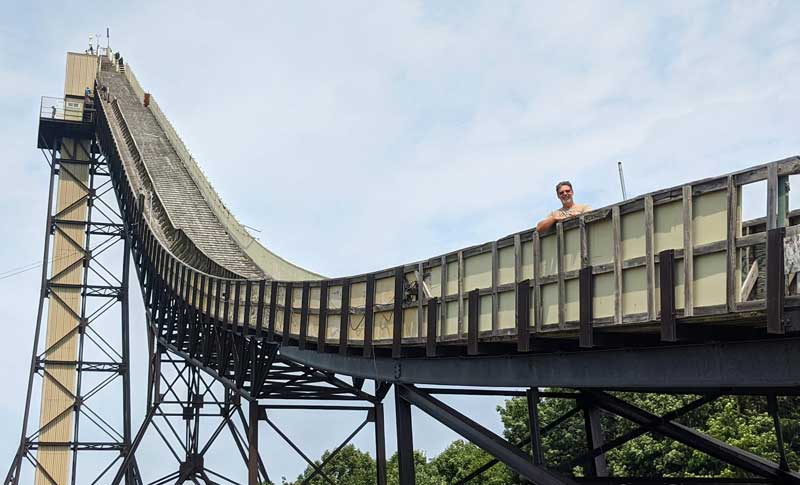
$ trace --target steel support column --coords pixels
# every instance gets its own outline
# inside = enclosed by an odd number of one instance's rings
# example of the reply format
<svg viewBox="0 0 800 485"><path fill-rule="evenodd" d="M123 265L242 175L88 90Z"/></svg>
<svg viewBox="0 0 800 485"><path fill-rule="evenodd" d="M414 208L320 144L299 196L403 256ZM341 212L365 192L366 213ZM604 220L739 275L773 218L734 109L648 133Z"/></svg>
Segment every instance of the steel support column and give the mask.
<svg viewBox="0 0 800 485"><path fill-rule="evenodd" d="M395 400L396 422L397 446L399 474L399 485L415 485L416 481L415 474L413 440L413 429L410 402L404 398L400 385L395 385Z"/></svg>
<svg viewBox="0 0 800 485"><path fill-rule="evenodd" d="M407 413L410 422L410 408L409 404L413 404L429 415L501 461L528 480L541 485L555 485L574 484L574 481L550 471L540 465L533 464L529 456L497 435L425 392L410 385L396 384L396 403L404 401L403 413ZM398 429L398 443L400 440L400 429ZM401 474L401 484L405 484ZM398 419L398 427L402 424Z"/></svg>
<svg viewBox="0 0 800 485"><path fill-rule="evenodd" d="M115 455L107 467L84 472L79 458L87 451L112 451L123 454L130 444L130 366L127 281L130 260L117 258L109 249L121 243L128 247L129 237L113 197L107 160L99 156L95 140L70 140L64 147L60 143L49 151L50 174L40 296L36 322L29 378L20 444L4 483L17 485L21 478L23 457L32 462L39 483L100 481L119 458ZM118 420L96 413L91 398L121 379L121 428L111 424ZM42 404L38 429L30 430L33 383L36 374L41 375L51 397L58 393L59 404ZM49 314L59 311L58 328L49 329L45 338L43 327L45 305ZM47 469L48 465L35 457L42 453L58 454L58 471ZM103 442L83 438L96 427L109 439ZM139 483L134 465L125 483ZM61 406L63 400L65 406L53 416L52 405ZM54 207L57 185L59 189L59 207ZM119 347L110 343L116 340L118 330L121 343ZM42 414L48 405L48 415Z"/></svg>
<svg viewBox="0 0 800 485"><path fill-rule="evenodd" d="M535 465L544 465L544 455L542 445L538 407L539 403L539 392L538 388L531 388L526 391L526 396L529 421L530 441L532 456L532 460Z"/></svg>
<svg viewBox="0 0 800 485"><path fill-rule="evenodd" d="M598 391L588 391L594 399L595 405L609 412L616 414L644 427L687 445L688 446L762 477L793 481L800 481L800 475L782 470L778 464L745 451L687 427L671 421L663 421L654 415L606 393Z"/></svg>
<svg viewBox="0 0 800 485"><path fill-rule="evenodd" d="M258 441L258 429L260 409L257 401L250 401L249 406L248 433L248 485L259 485L259 464Z"/></svg>
<svg viewBox="0 0 800 485"><path fill-rule="evenodd" d="M587 451L591 453L593 449L600 448L604 443L604 435L601 424L601 416L600 411L597 407L593 405L591 398L587 396L582 396L579 400L583 411L585 435L586 441ZM608 470L604 454L599 454L587 462L586 469L586 475L592 477L604 477L608 476Z"/></svg>
<svg viewBox="0 0 800 485"><path fill-rule="evenodd" d="M375 446L376 460L376 471L377 485L387 485L387 466L385 440L385 425L383 403L377 402L374 407Z"/></svg>

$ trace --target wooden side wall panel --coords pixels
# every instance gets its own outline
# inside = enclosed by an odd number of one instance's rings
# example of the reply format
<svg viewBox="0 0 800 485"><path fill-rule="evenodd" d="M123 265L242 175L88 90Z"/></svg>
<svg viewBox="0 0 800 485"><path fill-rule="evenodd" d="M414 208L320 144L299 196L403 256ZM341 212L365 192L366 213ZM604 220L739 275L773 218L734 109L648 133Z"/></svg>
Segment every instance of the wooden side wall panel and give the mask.
<svg viewBox="0 0 800 485"><path fill-rule="evenodd" d="M76 387L76 370L74 365L45 364L42 386L40 416L40 425L43 429L40 438L42 442L69 443L72 439L74 394ZM45 343L45 360L73 362L77 359L79 317L81 313L81 289L77 288L52 288L49 299ZM82 285L84 272L83 261L86 225L72 224L59 225L53 237L51 276L53 284ZM60 219L85 222L87 218L86 188L89 178L88 165L71 163L64 163L59 176L56 209ZM38 452L37 458L45 470L60 483L69 483L70 450L68 446L47 446L43 445ZM88 142L84 141L82 146L72 140L63 140L62 157L88 161ZM36 484L49 485L48 479L37 469Z"/></svg>

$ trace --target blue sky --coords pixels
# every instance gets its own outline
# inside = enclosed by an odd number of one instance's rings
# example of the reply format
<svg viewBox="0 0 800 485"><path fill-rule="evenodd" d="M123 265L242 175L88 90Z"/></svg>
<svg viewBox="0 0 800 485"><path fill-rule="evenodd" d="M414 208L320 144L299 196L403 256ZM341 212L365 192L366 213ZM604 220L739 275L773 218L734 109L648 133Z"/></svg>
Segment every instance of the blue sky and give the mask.
<svg viewBox="0 0 800 485"><path fill-rule="evenodd" d="M557 205L552 184L566 177L574 182L577 200L599 207L619 200L616 161L623 161L630 196L796 154L800 141L796 118L800 105L800 11L793 2L385 2L242 2L221 8L217 2L177 2L35 2L10 4L0 22L0 136L4 149L4 176L13 181L0 194L0 215L8 227L0 252L0 272L40 259L48 172L35 143L39 96L62 93L65 51L85 49L88 34L111 28L111 47L121 51L146 89L154 94L226 203L242 222L260 230L260 240L280 255L320 273L333 276L364 272L423 258L525 229ZM17 435L26 375L18 363L28 358L38 291L37 271L0 280L7 333L0 345L0 376L10 385L0 400L0 430L5 437ZM435 455L454 437L433 425L420 424L417 445ZM277 476L299 474L301 463L288 449L275 448L270 455ZM497 429L492 402L466 408ZM309 420L285 418L293 436L312 436ZM307 439L311 456L337 444ZM141 313L135 313L136 344L144 339ZM10 457L15 440L1 441L0 457ZM135 376L143 383L145 362L140 358ZM369 450L372 439L367 435L357 444Z"/></svg>

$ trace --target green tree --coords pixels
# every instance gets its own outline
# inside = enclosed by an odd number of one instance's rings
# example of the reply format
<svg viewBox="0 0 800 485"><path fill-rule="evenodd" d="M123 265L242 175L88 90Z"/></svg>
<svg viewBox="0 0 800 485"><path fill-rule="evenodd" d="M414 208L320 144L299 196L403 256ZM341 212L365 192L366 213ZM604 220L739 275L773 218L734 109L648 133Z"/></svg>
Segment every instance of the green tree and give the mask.
<svg viewBox="0 0 800 485"><path fill-rule="evenodd" d="M354 445L350 444L341 449L325 466L322 471L338 485L360 485L376 483L376 467L374 459L368 453L357 449ZM291 484L300 484L314 473L314 469L309 465L304 472ZM320 485L329 483L317 473L308 483L315 485ZM325 451L320 459L314 462L318 466L330 456L331 451Z"/></svg>
<svg viewBox="0 0 800 485"><path fill-rule="evenodd" d="M606 458L612 476L628 476L703 477L716 476L745 478L747 474L741 470L672 440L653 433L646 433L607 453ZM726 396L707 404L675 421L750 452L777 462L778 456L776 440L771 416L767 412L764 397ZM582 471L579 467L569 470L568 463L585 452L585 435L582 414L578 413L543 438L545 461L550 468L563 472L571 472L580 475ZM800 465L800 409L797 398L780 398L781 421L786 441L787 460L794 470ZM661 415L694 401L699 396L683 395L663 395L636 393L614 393L618 397L653 414ZM498 409L505 428L504 434L509 441L519 441L528 435L527 405L525 399L511 399ZM540 422L545 426L574 407L574 400L546 398L539 405ZM603 415L602 426L606 439L610 440L636 428L635 424L612 415Z"/></svg>
<svg viewBox="0 0 800 485"><path fill-rule="evenodd" d="M449 485L438 473L436 469L428 460L424 452L415 449L414 457L416 485ZM394 453L387 463L387 481L389 485L399 485L399 467L398 454Z"/></svg>
<svg viewBox="0 0 800 485"><path fill-rule="evenodd" d="M430 463L445 483L451 484L465 477L492 459L490 455L471 443L461 440L457 440L452 443L436 457L432 459ZM516 482L516 478L503 464L497 464L468 483L472 485L506 485Z"/></svg>

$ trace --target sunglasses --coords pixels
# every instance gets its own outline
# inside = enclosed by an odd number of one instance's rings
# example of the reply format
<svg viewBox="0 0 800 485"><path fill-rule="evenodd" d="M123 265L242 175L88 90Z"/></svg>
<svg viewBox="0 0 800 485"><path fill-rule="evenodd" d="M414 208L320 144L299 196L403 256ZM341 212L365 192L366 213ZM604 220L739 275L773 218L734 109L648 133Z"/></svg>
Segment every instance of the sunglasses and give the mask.
<svg viewBox="0 0 800 485"><path fill-rule="evenodd" d="M566 190L558 192L558 195L564 195L572 193L572 190Z"/></svg>

